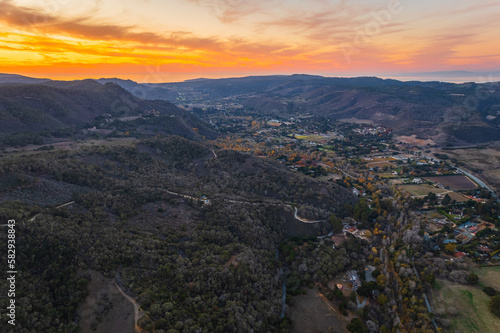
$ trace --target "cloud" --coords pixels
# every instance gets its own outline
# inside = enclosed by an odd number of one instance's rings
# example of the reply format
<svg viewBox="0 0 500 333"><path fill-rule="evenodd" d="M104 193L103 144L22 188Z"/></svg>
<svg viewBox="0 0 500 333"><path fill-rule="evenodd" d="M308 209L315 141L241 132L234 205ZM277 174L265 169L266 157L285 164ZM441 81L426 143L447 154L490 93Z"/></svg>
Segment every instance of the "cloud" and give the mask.
<svg viewBox="0 0 500 333"><path fill-rule="evenodd" d="M38 10L14 5L11 0L2 0L0 4L2 11L0 11L0 21L11 27L15 27L22 30L32 31L36 33L47 33L70 36L76 38L105 41L122 41L135 42L143 44L159 44L198 49L215 50L221 50L221 41L216 37L197 37L188 32L173 31L163 35L153 32L137 32L135 26L123 26L103 23L101 24L89 23L93 18L89 16L85 16L76 18L63 18Z"/></svg>
<svg viewBox="0 0 500 333"><path fill-rule="evenodd" d="M230 23L250 15L258 13L263 13L276 8L282 7L287 2L284 0L269 0L265 1L259 0L185 0L187 1L206 8L221 21L225 23Z"/></svg>

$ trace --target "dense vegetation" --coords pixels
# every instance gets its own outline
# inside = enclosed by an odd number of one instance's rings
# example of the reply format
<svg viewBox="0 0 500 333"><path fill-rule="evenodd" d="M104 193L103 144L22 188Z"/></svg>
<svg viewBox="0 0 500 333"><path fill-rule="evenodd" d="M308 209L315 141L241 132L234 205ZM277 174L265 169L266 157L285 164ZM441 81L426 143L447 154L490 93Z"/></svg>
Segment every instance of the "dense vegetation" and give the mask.
<svg viewBox="0 0 500 333"><path fill-rule="evenodd" d="M139 99L113 83L101 84L91 80L69 82L57 82L49 81L42 84L12 85L0 86L0 144L17 147L29 144L40 144L47 140L57 138L73 138L133 135L138 136L151 136L159 134L175 134L195 139L204 137L213 138L215 134L214 130L195 116L185 112L167 101L152 101Z"/></svg>
<svg viewBox="0 0 500 333"><path fill-rule="evenodd" d="M96 146L68 152L41 151L35 156L4 160L0 164L0 188L3 199L0 210L1 219L17 219L18 223L18 270L23 272L19 288L17 332L77 331L79 318L76 311L85 296L89 269L100 271L117 282L141 304L148 314L139 323L148 331L153 328L183 332L199 332L286 331L289 321L280 321L281 303L281 263L277 256L279 244L295 232L293 210L287 204L298 205L302 214L313 216L329 216L355 200L348 191L334 184L316 181L301 175L291 173L278 164L241 153L226 151L213 152L210 147L178 137L157 137L123 147ZM333 272L311 265L313 279ZM59 208L45 197L59 198L57 205L75 199L75 204ZM299 233L317 234L322 229L311 226L309 230L297 229ZM209 195L211 205L202 205L197 199L202 195ZM37 195L38 184L45 184L43 195ZM189 195L195 199L186 198L174 193ZM6 305L2 299L1 307L5 310Z"/></svg>

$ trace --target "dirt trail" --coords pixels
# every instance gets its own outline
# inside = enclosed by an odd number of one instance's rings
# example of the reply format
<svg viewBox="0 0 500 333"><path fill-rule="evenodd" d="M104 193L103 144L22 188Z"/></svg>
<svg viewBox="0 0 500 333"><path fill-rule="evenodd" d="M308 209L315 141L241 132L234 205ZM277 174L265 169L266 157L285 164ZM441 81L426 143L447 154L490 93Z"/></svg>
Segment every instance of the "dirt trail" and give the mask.
<svg viewBox="0 0 500 333"><path fill-rule="evenodd" d="M133 304L134 308L134 317L135 331L138 332L142 332L141 328L137 325L138 320L144 315L144 311L140 310L140 307L138 303L132 298L123 291L119 285L115 282L114 284L122 295Z"/></svg>

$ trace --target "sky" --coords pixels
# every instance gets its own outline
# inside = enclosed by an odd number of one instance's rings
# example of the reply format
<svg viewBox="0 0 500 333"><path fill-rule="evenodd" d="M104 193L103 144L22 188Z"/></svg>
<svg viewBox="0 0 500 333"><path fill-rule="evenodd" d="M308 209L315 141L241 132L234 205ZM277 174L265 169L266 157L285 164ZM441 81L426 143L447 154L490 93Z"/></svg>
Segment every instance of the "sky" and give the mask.
<svg viewBox="0 0 500 333"><path fill-rule="evenodd" d="M500 71L500 0L490 0L235 0L89 0L85 1L61 0L0 0L0 72L56 79L71 79L115 77L153 83L178 81L201 77L215 78L240 76L303 73L330 76L360 76L373 75L389 77L405 73L464 70L488 74Z"/></svg>

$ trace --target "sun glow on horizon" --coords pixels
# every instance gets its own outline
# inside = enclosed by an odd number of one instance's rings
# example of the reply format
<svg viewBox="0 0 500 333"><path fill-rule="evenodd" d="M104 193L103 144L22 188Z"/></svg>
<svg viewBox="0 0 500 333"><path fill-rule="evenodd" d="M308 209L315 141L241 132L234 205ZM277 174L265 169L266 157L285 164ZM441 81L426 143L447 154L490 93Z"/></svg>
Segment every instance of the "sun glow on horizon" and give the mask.
<svg viewBox="0 0 500 333"><path fill-rule="evenodd" d="M91 1L81 7L74 0L0 0L0 72L52 78L76 79L108 76L134 79L143 82L164 82L197 77L213 77L300 73L345 75L377 73L399 73L456 70L489 71L500 69L500 55L497 49L497 42L500 38L500 22L496 19L500 13L500 2L484 0L473 4L464 0L446 0L436 4L430 1L380 0L373 1L311 0L308 5L292 0L249 1L237 0L180 0L167 2L158 0L136 0L125 3L117 0Z"/></svg>

